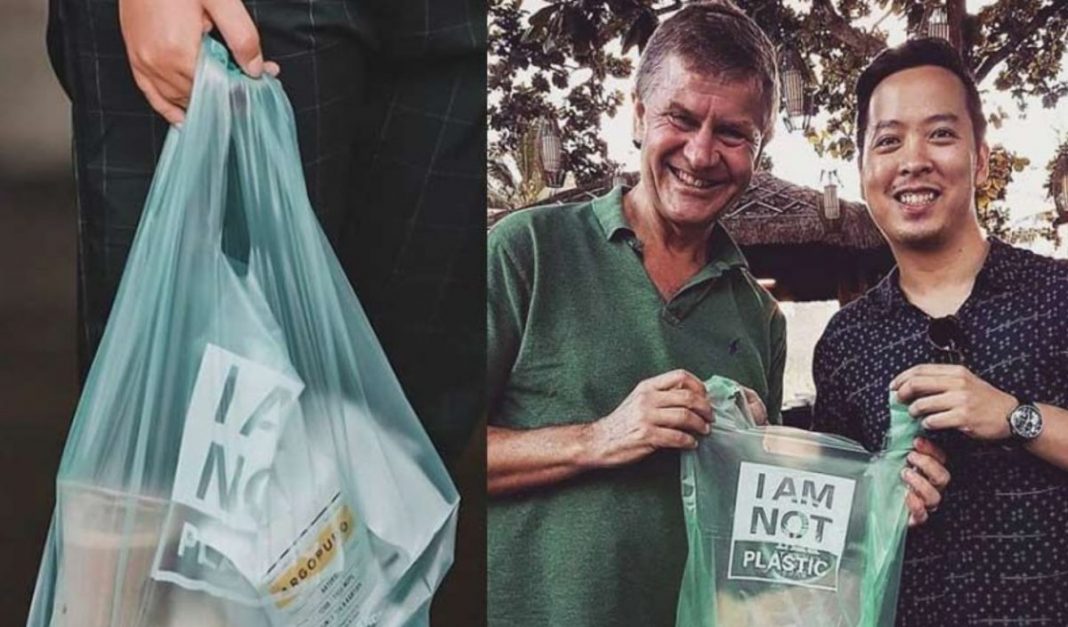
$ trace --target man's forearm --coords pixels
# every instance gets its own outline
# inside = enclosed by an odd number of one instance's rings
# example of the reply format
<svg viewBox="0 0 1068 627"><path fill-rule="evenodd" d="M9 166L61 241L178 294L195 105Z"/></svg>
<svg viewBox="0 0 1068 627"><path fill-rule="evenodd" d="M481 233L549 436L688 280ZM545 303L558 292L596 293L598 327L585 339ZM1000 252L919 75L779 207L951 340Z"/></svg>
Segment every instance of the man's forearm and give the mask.
<svg viewBox="0 0 1068 627"><path fill-rule="evenodd" d="M1027 450L1038 457L1063 469L1068 470L1068 410L1045 404L1039 403L1038 406L1043 418L1043 430L1039 437L1025 446Z"/></svg>
<svg viewBox="0 0 1068 627"><path fill-rule="evenodd" d="M582 473L590 467L586 460L587 424L548 427L529 430L517 430L491 426L487 426L487 491L489 496L494 497L557 483Z"/></svg>

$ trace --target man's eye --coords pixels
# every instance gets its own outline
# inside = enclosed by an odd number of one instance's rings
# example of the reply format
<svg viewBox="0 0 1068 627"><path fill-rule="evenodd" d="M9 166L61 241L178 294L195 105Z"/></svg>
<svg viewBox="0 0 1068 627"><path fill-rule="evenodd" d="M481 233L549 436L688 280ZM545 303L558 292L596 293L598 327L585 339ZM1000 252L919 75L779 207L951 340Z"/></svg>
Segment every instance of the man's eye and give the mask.
<svg viewBox="0 0 1068 627"><path fill-rule="evenodd" d="M682 114L675 112L668 112L667 116L671 122L677 125L684 126L690 126L690 121L688 117Z"/></svg>
<svg viewBox="0 0 1068 627"><path fill-rule="evenodd" d="M720 131L720 135L726 144L735 146L750 141L750 137L745 133L736 129L724 129Z"/></svg>
<svg viewBox="0 0 1068 627"><path fill-rule="evenodd" d="M932 137L938 139L949 139L957 137L956 133L950 129L943 128L941 129L937 129L932 133Z"/></svg>
<svg viewBox="0 0 1068 627"><path fill-rule="evenodd" d="M877 138L873 145L877 148L886 147L894 145L897 141L896 137L890 136L883 136L878 138Z"/></svg>

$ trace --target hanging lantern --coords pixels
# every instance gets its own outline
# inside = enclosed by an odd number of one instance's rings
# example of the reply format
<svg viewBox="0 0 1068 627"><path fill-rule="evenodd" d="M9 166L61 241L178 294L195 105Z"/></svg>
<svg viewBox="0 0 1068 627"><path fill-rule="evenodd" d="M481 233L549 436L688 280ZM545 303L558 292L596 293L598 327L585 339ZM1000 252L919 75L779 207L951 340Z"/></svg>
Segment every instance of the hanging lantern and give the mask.
<svg viewBox="0 0 1068 627"><path fill-rule="evenodd" d="M838 187L840 180L835 169L830 170L823 170L821 173L821 182L823 186L823 195L822 202L823 214L832 228L837 227L841 216L841 210L840 201L837 194Z"/></svg>
<svg viewBox="0 0 1068 627"><path fill-rule="evenodd" d="M546 116L538 120L537 141L540 164L547 188L559 188L563 186L565 177L565 170L563 162L563 149L561 136L554 119Z"/></svg>
<svg viewBox="0 0 1068 627"><path fill-rule="evenodd" d="M805 130L809 129L811 108L805 87L805 65L799 53L791 48L785 48L780 59L783 108L786 115L785 124L790 131Z"/></svg>
<svg viewBox="0 0 1068 627"><path fill-rule="evenodd" d="M926 30L929 37L940 38L950 42L950 27L946 10L940 6L936 6L930 13L927 20Z"/></svg>
<svg viewBox="0 0 1068 627"><path fill-rule="evenodd" d="M1068 224L1068 143L1060 151L1052 171L1049 184L1049 188L1054 200L1057 212L1056 225Z"/></svg>

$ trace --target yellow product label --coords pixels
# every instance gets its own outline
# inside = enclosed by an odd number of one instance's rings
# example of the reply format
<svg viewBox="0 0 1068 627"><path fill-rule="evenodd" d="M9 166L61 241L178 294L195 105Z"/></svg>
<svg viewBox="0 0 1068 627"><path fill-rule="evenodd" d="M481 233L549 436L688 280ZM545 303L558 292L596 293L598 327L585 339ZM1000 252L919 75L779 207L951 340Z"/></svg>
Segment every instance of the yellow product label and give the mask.
<svg viewBox="0 0 1068 627"><path fill-rule="evenodd" d="M275 605L280 609L291 603L298 592L328 566L337 556L341 547L352 537L355 529L354 515L348 506L342 506L324 525L311 547L301 554L293 565L277 577L269 586L270 593L274 596L281 597L275 601Z"/></svg>

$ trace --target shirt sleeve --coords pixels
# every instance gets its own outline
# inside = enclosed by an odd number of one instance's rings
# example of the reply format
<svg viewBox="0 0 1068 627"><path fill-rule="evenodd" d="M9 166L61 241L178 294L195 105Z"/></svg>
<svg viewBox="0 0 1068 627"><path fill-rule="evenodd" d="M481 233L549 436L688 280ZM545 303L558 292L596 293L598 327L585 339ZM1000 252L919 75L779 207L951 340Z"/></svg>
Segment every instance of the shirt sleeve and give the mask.
<svg viewBox="0 0 1068 627"><path fill-rule="evenodd" d="M531 288L528 271L522 264L522 247L516 245L517 236L522 234L505 221L501 222L490 232L487 243L487 338L486 357L487 407L489 423L493 423L522 342L530 300Z"/></svg>
<svg viewBox="0 0 1068 627"><path fill-rule="evenodd" d="M770 336L771 342L771 358L767 375L768 389L767 407L769 423L774 424L782 424L781 412L783 395L785 365L787 352L786 321L785 316L777 304L772 315Z"/></svg>

